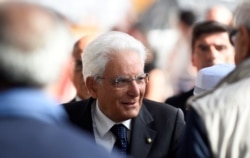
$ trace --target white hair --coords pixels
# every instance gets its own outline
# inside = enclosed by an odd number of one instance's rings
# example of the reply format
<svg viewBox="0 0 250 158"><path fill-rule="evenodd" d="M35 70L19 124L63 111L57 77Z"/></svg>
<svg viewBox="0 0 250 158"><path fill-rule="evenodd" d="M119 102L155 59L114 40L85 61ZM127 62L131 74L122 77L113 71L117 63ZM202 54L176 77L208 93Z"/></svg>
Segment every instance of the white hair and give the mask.
<svg viewBox="0 0 250 158"><path fill-rule="evenodd" d="M87 46L82 55L83 73L84 79L86 82L87 77L91 76L93 77L98 75L102 75L105 69L105 67L107 63L111 58L112 53L113 54L120 53L126 53L126 51L135 51L139 55L141 59L141 63L144 65L146 57L146 52L145 48L142 43L131 36L125 33L120 32L116 31L111 31L101 35L94 40Z"/></svg>
<svg viewBox="0 0 250 158"><path fill-rule="evenodd" d="M243 25L247 27L249 30L250 28L250 19L249 15L250 9L250 2L246 1L245 1L241 3L240 3L236 9L235 11L234 18L234 26L238 27L239 25Z"/></svg>
<svg viewBox="0 0 250 158"><path fill-rule="evenodd" d="M23 33L19 34L11 33L14 29L9 29L10 24L2 23L0 25L1 29L0 30L0 79L7 83L34 86L44 87L56 81L60 77L59 74L62 68L62 66L66 61L70 55L71 43L71 38L70 34L69 29L64 20L60 16L53 12L44 8L40 8L50 17L52 22L50 26L41 31L37 33L32 32L32 31L27 34ZM35 18L39 18L37 15ZM22 19L19 21L22 22Z"/></svg>

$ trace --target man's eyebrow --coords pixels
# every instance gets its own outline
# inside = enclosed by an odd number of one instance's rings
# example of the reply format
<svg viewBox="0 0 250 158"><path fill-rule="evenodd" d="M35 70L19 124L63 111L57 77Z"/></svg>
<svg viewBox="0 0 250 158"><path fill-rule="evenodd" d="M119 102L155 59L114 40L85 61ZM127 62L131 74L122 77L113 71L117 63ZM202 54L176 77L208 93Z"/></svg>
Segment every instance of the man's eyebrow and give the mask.
<svg viewBox="0 0 250 158"><path fill-rule="evenodd" d="M201 43L197 45L199 46L197 47L210 47L208 46L210 45Z"/></svg>
<svg viewBox="0 0 250 158"><path fill-rule="evenodd" d="M216 46L228 46L225 44L215 44L217 43L213 44Z"/></svg>

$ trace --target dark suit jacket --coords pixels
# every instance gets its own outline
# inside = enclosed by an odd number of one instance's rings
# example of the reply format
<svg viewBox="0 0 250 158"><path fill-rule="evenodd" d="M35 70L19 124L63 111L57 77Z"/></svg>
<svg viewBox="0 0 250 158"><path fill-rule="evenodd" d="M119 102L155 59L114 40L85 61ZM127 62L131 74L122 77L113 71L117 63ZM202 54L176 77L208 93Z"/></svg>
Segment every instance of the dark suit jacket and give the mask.
<svg viewBox="0 0 250 158"><path fill-rule="evenodd" d="M132 119L132 129L131 133L129 153L132 157L137 158L165 158L167 157L172 158L176 157L179 150L179 144L182 133L185 125L182 110L160 103L147 100L143 100L143 104L140 111L138 116ZM94 136L93 131L92 121L91 114L91 104L95 101L92 97L90 99L78 102L65 104L64 106L69 115L71 122L81 128L89 132ZM152 138L152 143L147 142L147 138Z"/></svg>
<svg viewBox="0 0 250 158"><path fill-rule="evenodd" d="M44 122L33 118L1 116L0 119L0 158L91 158L93 157L98 158L103 157L110 158L110 156L104 149L97 147L95 143L87 135L65 125L58 125Z"/></svg>
<svg viewBox="0 0 250 158"><path fill-rule="evenodd" d="M169 104L177 108L183 109L182 110L184 114L185 118L186 121L188 110L187 112L186 104L188 99L192 96L193 96L193 93L194 89L192 89L186 92L184 92L169 98L164 102L167 104Z"/></svg>

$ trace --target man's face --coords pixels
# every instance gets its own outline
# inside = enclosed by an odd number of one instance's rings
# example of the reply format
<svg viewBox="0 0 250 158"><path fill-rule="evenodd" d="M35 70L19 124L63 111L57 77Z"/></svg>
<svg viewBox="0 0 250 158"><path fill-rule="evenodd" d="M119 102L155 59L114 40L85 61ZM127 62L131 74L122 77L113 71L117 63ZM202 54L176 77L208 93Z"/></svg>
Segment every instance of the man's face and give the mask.
<svg viewBox="0 0 250 158"><path fill-rule="evenodd" d="M83 80L82 69L82 65L81 56L82 50L79 45L79 47L76 47L73 52L74 64L74 70L73 79L73 83L75 87L77 92L77 96L81 98L81 99L85 99L89 98L90 95L89 94L86 87L84 82Z"/></svg>
<svg viewBox="0 0 250 158"><path fill-rule="evenodd" d="M96 83L96 95L99 105L101 111L108 117L112 120L116 122L120 122L137 116L140 110L145 92L146 86L146 82L142 81L143 82L138 83L134 80L128 83L127 86L119 87L115 86L114 81L115 78L127 78L134 79L136 76L144 74L143 68L143 64L140 59L137 53L130 51L125 52L127 53L122 53L113 55L111 61L108 62L105 68L106 68L102 77L100 83Z"/></svg>
<svg viewBox="0 0 250 158"><path fill-rule="evenodd" d="M232 45L230 44L229 37L227 32L221 32L217 33L210 33L204 34L197 39L194 44L194 47L192 55L192 61L194 66L197 67L197 70L217 64L226 63L233 63L234 55L234 49Z"/></svg>
<svg viewBox="0 0 250 158"><path fill-rule="evenodd" d="M232 37L232 34L229 35L231 35L231 39L235 47L235 64L237 65L244 61L245 59L249 58L249 44L250 38L248 29L244 26L239 26L241 27L236 27L238 28L236 32L235 32Z"/></svg>

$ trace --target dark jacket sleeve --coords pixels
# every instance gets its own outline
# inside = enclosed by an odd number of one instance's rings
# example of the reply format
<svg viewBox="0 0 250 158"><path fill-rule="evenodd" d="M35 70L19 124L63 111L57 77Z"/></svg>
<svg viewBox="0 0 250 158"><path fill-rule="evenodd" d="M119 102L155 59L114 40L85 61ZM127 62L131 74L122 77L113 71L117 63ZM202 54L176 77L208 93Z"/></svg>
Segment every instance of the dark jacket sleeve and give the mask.
<svg viewBox="0 0 250 158"><path fill-rule="evenodd" d="M197 113L192 107L190 110L186 127L184 134L182 138L181 149L179 157L182 158L211 158L212 156L212 154L208 140L207 134L204 126L202 121L200 117Z"/></svg>
<svg viewBox="0 0 250 158"><path fill-rule="evenodd" d="M170 144L172 144L170 152L169 157L178 157L178 155L180 151L181 143L181 139L184 131L185 125L183 111L182 113L181 109L178 109L176 116L176 121L174 129L174 134L172 138L172 143Z"/></svg>

